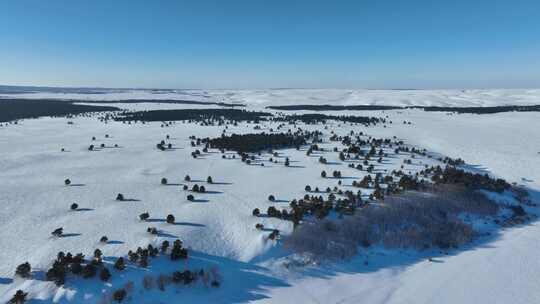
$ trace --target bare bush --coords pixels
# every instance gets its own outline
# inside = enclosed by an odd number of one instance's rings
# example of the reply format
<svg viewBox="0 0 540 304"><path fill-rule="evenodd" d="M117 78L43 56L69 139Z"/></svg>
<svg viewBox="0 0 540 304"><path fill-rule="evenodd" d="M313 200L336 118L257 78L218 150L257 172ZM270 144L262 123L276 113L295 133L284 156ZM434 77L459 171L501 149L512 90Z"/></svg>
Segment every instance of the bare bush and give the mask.
<svg viewBox="0 0 540 304"><path fill-rule="evenodd" d="M433 247L445 248L458 247L471 242L475 235L473 228L461 220L459 215L466 214L481 216L495 215L498 210L498 205L479 192L468 190L462 187L445 186L431 189L426 192L410 192L397 196L388 197L382 203L370 204L360 209L352 216L339 220L321 220L307 221L296 229L293 234L285 240L284 245L295 252L312 254L315 258L334 259L349 258L356 254L358 246L368 247L374 244L379 244L389 248L412 248L421 250Z"/></svg>

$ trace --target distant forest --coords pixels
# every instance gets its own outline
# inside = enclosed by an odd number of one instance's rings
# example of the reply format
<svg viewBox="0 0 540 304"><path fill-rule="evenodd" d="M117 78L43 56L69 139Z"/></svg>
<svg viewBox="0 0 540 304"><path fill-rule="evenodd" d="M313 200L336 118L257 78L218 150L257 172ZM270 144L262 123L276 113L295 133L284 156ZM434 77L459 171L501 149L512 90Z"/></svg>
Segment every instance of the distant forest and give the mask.
<svg viewBox="0 0 540 304"><path fill-rule="evenodd" d="M147 111L127 112L115 118L118 121L169 121L192 120L200 121L203 120L216 120L225 119L233 121L256 121L263 120L268 116L272 116L272 114L264 112L258 112L235 109L175 109L173 110L155 110Z"/></svg>
<svg viewBox="0 0 540 304"><path fill-rule="evenodd" d="M267 106L268 109L288 111L308 110L315 111L341 111L348 110L363 111L386 110L420 109L430 112L452 112L462 114L491 114L505 112L540 112L540 105L535 105L521 106L517 105L513 106L503 106L481 107L454 107L432 106L409 106L405 107L397 106L371 105L289 105L285 106Z"/></svg>
<svg viewBox="0 0 540 304"><path fill-rule="evenodd" d="M37 100L27 99L0 99L0 122L6 122L20 119L35 118L46 116L57 116L76 115L90 112L119 111L120 109L116 107L106 106L99 106L75 104L71 101L41 99Z"/></svg>

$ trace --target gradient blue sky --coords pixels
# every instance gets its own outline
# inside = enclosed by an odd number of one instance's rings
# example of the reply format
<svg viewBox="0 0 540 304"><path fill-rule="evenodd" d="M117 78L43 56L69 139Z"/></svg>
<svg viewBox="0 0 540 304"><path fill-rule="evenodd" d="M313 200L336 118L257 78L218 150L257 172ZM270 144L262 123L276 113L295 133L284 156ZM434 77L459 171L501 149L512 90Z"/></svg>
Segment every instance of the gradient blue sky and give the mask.
<svg viewBox="0 0 540 304"><path fill-rule="evenodd" d="M180 88L257 88L280 87L341 88L475 88L498 87L540 87L540 0L447 0L297 1L293 0L251 1L150 1L1 0L0 5L0 84L28 85L129 87Z"/></svg>

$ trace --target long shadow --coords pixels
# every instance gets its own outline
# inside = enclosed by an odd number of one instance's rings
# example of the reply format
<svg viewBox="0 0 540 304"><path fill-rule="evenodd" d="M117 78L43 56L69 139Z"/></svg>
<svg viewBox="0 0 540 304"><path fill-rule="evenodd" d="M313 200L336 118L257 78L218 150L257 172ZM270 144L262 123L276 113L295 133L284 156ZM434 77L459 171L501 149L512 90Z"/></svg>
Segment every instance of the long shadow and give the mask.
<svg viewBox="0 0 540 304"><path fill-rule="evenodd" d="M223 192L221 191L207 190L203 193L208 194L223 194Z"/></svg>
<svg viewBox="0 0 540 304"><path fill-rule="evenodd" d="M73 211L80 212L94 211L96 209L90 208L79 208Z"/></svg>
<svg viewBox="0 0 540 304"><path fill-rule="evenodd" d="M231 185L234 183L226 182L214 182L211 184L218 185Z"/></svg>
<svg viewBox="0 0 540 304"><path fill-rule="evenodd" d="M330 179L360 179L357 177L347 176L337 177L329 176L328 178L328 176L325 178Z"/></svg>
<svg viewBox="0 0 540 304"><path fill-rule="evenodd" d="M207 199L195 199L190 202L205 203L210 201Z"/></svg>
<svg viewBox="0 0 540 304"><path fill-rule="evenodd" d="M0 277L0 284L4 285L11 284L13 281L13 279L9 278Z"/></svg>
<svg viewBox="0 0 540 304"><path fill-rule="evenodd" d="M73 187L82 187L86 185L87 184L78 183L80 184L71 184L68 186Z"/></svg>
<svg viewBox="0 0 540 304"><path fill-rule="evenodd" d="M286 167L290 168L307 168L305 166L301 165L290 165Z"/></svg>
<svg viewBox="0 0 540 304"><path fill-rule="evenodd" d="M166 222L166 220L164 219L150 218L151 219L146 219L146 222Z"/></svg>
<svg viewBox="0 0 540 304"><path fill-rule="evenodd" d="M202 224L187 222L176 222L172 224L175 225L184 226L201 227L206 227L206 225Z"/></svg>
<svg viewBox="0 0 540 304"><path fill-rule="evenodd" d="M83 234L77 233L65 233L59 236L60 238L75 237L80 236Z"/></svg>
<svg viewBox="0 0 540 304"><path fill-rule="evenodd" d="M178 236L162 231L158 231L157 236L161 237L174 238L178 238Z"/></svg>
<svg viewBox="0 0 540 304"><path fill-rule="evenodd" d="M110 240L109 242L108 240L106 244L111 245L117 245L124 244L124 242L123 241L115 240Z"/></svg>
<svg viewBox="0 0 540 304"><path fill-rule="evenodd" d="M168 183L163 186L182 186L185 184L177 183Z"/></svg>
<svg viewBox="0 0 540 304"><path fill-rule="evenodd" d="M138 202L142 200L131 198L126 198L121 201L128 202Z"/></svg>

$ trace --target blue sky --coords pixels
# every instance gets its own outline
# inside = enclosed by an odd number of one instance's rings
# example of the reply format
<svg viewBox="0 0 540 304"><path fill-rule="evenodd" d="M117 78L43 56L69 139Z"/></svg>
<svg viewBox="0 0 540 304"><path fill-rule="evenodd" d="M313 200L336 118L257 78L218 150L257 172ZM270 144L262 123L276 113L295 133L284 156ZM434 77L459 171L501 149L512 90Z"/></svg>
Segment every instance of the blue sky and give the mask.
<svg viewBox="0 0 540 304"><path fill-rule="evenodd" d="M280 87L337 88L445 88L540 87L540 0L469 0L439 1L435 0L309 1L282 0L264 1L204 1L137 1L106 1L0 0L0 84L71 86L184 88L257 88Z"/></svg>

